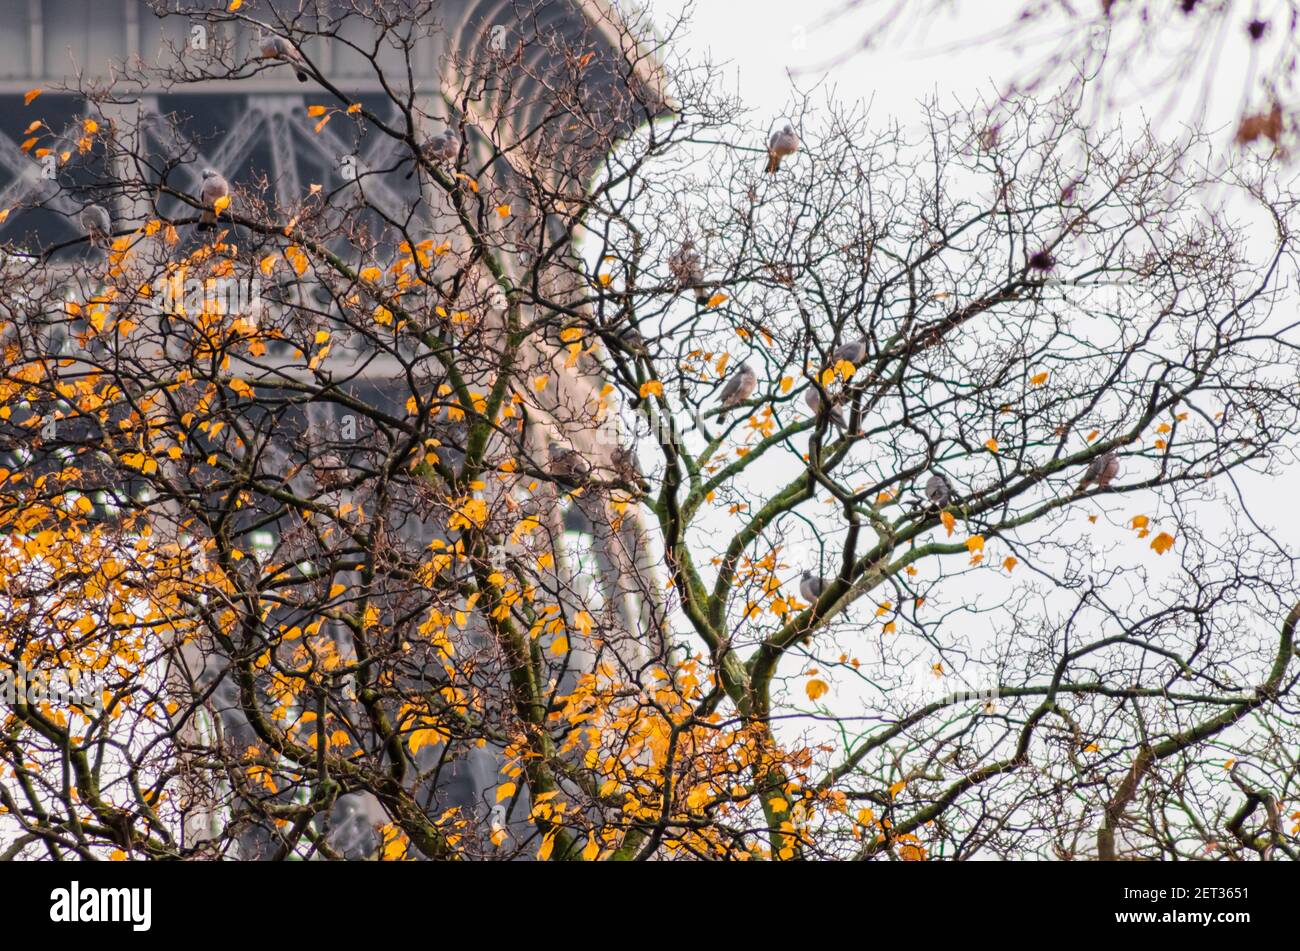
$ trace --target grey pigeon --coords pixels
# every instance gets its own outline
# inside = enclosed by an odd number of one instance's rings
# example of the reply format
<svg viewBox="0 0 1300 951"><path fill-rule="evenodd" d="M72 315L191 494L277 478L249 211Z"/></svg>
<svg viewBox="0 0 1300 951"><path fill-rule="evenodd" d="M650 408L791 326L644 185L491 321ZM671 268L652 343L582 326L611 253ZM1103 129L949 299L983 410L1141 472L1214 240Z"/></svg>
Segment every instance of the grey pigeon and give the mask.
<svg viewBox="0 0 1300 951"><path fill-rule="evenodd" d="M112 226L110 214L105 208L97 204L89 204L80 212L79 221L83 230L93 243L97 244L102 242L112 234Z"/></svg>
<svg viewBox="0 0 1300 951"><path fill-rule="evenodd" d="M259 27L258 42L261 59L276 59L293 65L295 69L295 76L299 82L306 82L308 76L304 69L305 65L302 55L294 45L286 38L276 34L263 32Z"/></svg>
<svg viewBox="0 0 1300 951"><path fill-rule="evenodd" d="M704 285L704 274L699 254L695 250L693 242L688 238L677 251L668 260L669 270L681 289L693 288L695 299L698 304L705 304L711 297L709 288Z"/></svg>
<svg viewBox="0 0 1300 951"><path fill-rule="evenodd" d="M765 171L769 174L775 173L779 168L782 158L792 155L800 148L800 139L788 122L782 129L773 133L769 139L768 146L768 159Z"/></svg>
<svg viewBox="0 0 1300 951"><path fill-rule="evenodd" d="M338 455L332 452L327 451L314 454L311 460L311 465L314 478L316 482L323 490L334 490L342 487L349 481L349 473L348 468Z"/></svg>
<svg viewBox="0 0 1300 951"><path fill-rule="evenodd" d="M647 344L641 333L634 326L628 325L619 329L615 335L618 341L626 350L635 355L641 355L648 354Z"/></svg>
<svg viewBox="0 0 1300 951"><path fill-rule="evenodd" d="M459 156L460 142L454 130L449 127L443 131L440 135L432 137L426 141L423 149L426 156L430 161L450 163L454 163Z"/></svg>
<svg viewBox="0 0 1300 951"><path fill-rule="evenodd" d="M819 392L816 386L810 385L805 392L804 401L814 415L820 416L823 403ZM830 420L842 434L847 430L847 424L840 410L832 404L828 414Z"/></svg>
<svg viewBox="0 0 1300 951"><path fill-rule="evenodd" d="M454 165L459 156L460 148L460 141L454 130L449 127L442 132L427 139L421 147L421 155L426 162L433 164L443 163L449 165ZM406 177L411 178L415 172L414 167Z"/></svg>
<svg viewBox="0 0 1300 951"><path fill-rule="evenodd" d="M1111 450L1091 460L1076 491L1083 492L1090 484L1094 483L1100 488L1107 488L1111 481L1119 474L1119 460L1116 452Z"/></svg>
<svg viewBox="0 0 1300 951"><path fill-rule="evenodd" d="M801 598L808 604L814 604L820 597L826 586L824 579L813 574L809 571L805 570L801 576L799 588Z"/></svg>
<svg viewBox="0 0 1300 951"><path fill-rule="evenodd" d="M941 508L947 506L952 499L953 493L951 484L947 477L939 472L931 475L925 484L924 491L927 499L935 505Z"/></svg>
<svg viewBox="0 0 1300 951"><path fill-rule="evenodd" d="M216 219L211 209L220 198L229 196L229 185L225 178L211 168L205 168L202 173L202 184L200 190L199 197L206 210L201 214L197 230L210 230L214 225Z"/></svg>
<svg viewBox="0 0 1300 951"><path fill-rule="evenodd" d="M726 420L726 411L746 401L753 393L757 385L757 377L755 372L749 364L744 364L732 375L722 390L720 398L722 411L718 416L719 423Z"/></svg>
<svg viewBox="0 0 1300 951"><path fill-rule="evenodd" d="M552 441L548 448L549 458L549 471L558 478L576 485L584 485L591 472L590 463L579 453L573 449Z"/></svg>
<svg viewBox="0 0 1300 951"><path fill-rule="evenodd" d="M833 352L831 362L832 366L842 360L853 364L855 368L861 365L866 356L867 346L866 338L844 343Z"/></svg>
<svg viewBox="0 0 1300 951"><path fill-rule="evenodd" d="M636 453L632 448L619 445L612 451L611 458L617 476L624 481L633 483L643 492L648 493L651 489L651 485L644 475Z"/></svg>

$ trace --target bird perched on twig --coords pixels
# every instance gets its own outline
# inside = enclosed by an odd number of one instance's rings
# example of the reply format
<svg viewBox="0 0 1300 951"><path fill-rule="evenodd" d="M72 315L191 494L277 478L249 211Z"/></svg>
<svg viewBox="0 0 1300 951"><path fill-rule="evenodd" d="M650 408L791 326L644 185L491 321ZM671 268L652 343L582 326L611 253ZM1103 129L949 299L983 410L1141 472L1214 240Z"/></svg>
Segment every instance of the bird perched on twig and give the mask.
<svg viewBox="0 0 1300 951"><path fill-rule="evenodd" d="M1092 459L1089 464L1075 492L1084 492L1089 485L1094 483L1101 489L1107 488L1112 480L1119 474L1119 459L1115 450L1111 450Z"/></svg>
<svg viewBox="0 0 1300 951"><path fill-rule="evenodd" d="M796 153L800 146L800 139L788 122L783 128L775 132L770 136L768 144L768 158L765 171L769 174L775 173L779 168L782 159Z"/></svg>
<svg viewBox="0 0 1300 951"><path fill-rule="evenodd" d="M826 583L824 579L815 575L811 571L805 570L801 576L799 588L801 598L810 605L816 603L825 589Z"/></svg>
<svg viewBox="0 0 1300 951"><path fill-rule="evenodd" d="M867 342L865 338L844 343L833 352L831 362L832 366L842 361L852 364L855 368L861 365L865 358L867 350Z"/></svg>
<svg viewBox="0 0 1300 951"><path fill-rule="evenodd" d="M701 305L706 304L711 296L709 289L704 283L704 273L700 257L695 249L693 241L687 239L678 250L668 260L668 268L677 283L679 289L693 289L696 302Z"/></svg>
<svg viewBox="0 0 1300 951"><path fill-rule="evenodd" d="M815 385L810 385L805 392L804 400L809 409L817 416L821 415L823 403L819 391ZM847 432L847 423L839 409L832 402L827 414L831 422L842 434Z"/></svg>
<svg viewBox="0 0 1300 951"><path fill-rule="evenodd" d="M342 488L349 480L349 468L337 454L329 451L315 453L310 460L313 476L318 486L325 490L330 491Z"/></svg>
<svg viewBox="0 0 1300 951"><path fill-rule="evenodd" d="M286 38L273 33L266 32L259 27L257 39L260 54L259 59L275 59L288 63L294 67L296 79L300 82L306 82L308 77L305 68L306 64L301 54L291 41Z"/></svg>
<svg viewBox="0 0 1300 951"><path fill-rule="evenodd" d="M649 355L648 347L645 339L635 326L629 324L622 327L615 332L614 336L623 349L634 355Z"/></svg>
<svg viewBox="0 0 1300 951"><path fill-rule="evenodd" d="M722 412L718 414L719 423L725 421L727 411L739 405L748 399L753 393L757 385L757 376L752 367L746 363L733 374L724 387L720 396Z"/></svg>
<svg viewBox="0 0 1300 951"><path fill-rule="evenodd" d="M216 220L215 214L213 210L217 201L222 198L229 196L229 185L225 178L211 168L205 168L202 173L202 182L199 197L205 209L201 214L196 230L209 230L213 228Z"/></svg>
<svg viewBox="0 0 1300 951"><path fill-rule="evenodd" d="M79 223L92 244L98 245L104 243L112 234L111 216L105 208L97 204L89 204L80 212Z"/></svg>
<svg viewBox="0 0 1300 951"><path fill-rule="evenodd" d="M426 139L420 149L422 159L431 164L445 164L453 167L459 158L460 148L460 139L452 128L448 127L443 132ZM415 174L415 167L405 176L408 180Z"/></svg>
<svg viewBox="0 0 1300 951"><path fill-rule="evenodd" d="M652 487L649 481L645 477L635 450L629 447L618 445L611 454L611 461L618 478L635 485L644 493L649 493Z"/></svg>
<svg viewBox="0 0 1300 951"><path fill-rule="evenodd" d="M933 473L925 483L924 490L925 496L931 503L940 508L946 507L952 500L954 495L951 483L946 476L941 473Z"/></svg>
<svg viewBox="0 0 1300 951"><path fill-rule="evenodd" d="M591 464L578 452L572 448L566 447L555 441L551 441L548 446L549 463L547 468L551 474L562 480L578 486L585 485L591 471Z"/></svg>

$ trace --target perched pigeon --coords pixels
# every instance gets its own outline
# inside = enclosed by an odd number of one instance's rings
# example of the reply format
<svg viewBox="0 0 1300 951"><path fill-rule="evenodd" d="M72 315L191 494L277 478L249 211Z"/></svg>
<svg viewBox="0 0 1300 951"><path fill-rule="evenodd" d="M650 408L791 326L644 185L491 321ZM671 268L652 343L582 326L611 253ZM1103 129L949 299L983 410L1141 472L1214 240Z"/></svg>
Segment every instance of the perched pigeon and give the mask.
<svg viewBox="0 0 1300 951"><path fill-rule="evenodd" d="M725 421L726 411L746 401L753 393L757 384L757 377L755 372L749 364L744 364L733 374L724 387L721 393L721 409L724 411L719 413L718 418L719 422Z"/></svg>
<svg viewBox="0 0 1300 951"><path fill-rule="evenodd" d="M287 39L276 34L262 32L259 28L258 41L261 59L277 59L294 65L296 78L300 82L306 82L308 77L304 69L305 65L302 55L294 45Z"/></svg>
<svg viewBox="0 0 1300 951"><path fill-rule="evenodd" d="M548 448L549 458L549 471L556 477L576 485L581 485L585 483L591 472L591 465L582 455L572 448L565 447L557 442L552 441Z"/></svg>
<svg viewBox="0 0 1300 951"><path fill-rule="evenodd" d="M826 586L824 579L813 574L809 571L805 570L801 576L799 588L801 598L809 604L815 603L820 597Z"/></svg>
<svg viewBox="0 0 1300 951"><path fill-rule="evenodd" d="M348 468L338 455L332 452L327 451L314 454L310 461L315 482L324 490L334 490L343 487L349 480L349 473Z"/></svg>
<svg viewBox="0 0 1300 951"><path fill-rule="evenodd" d="M220 198L229 196L229 185L225 178L211 168L205 168L202 173L202 182L199 197L206 210L201 215L197 230L210 230L214 225L216 219L211 209Z"/></svg>
<svg viewBox="0 0 1300 951"><path fill-rule="evenodd" d="M935 505L941 508L947 506L952 499L953 493L951 484L947 477L939 472L931 475L925 484L924 491L927 499Z"/></svg>
<svg viewBox="0 0 1300 951"><path fill-rule="evenodd" d="M768 144L768 159L766 167L766 173L773 174L779 169L781 159L797 152L800 146L800 139L788 122L782 129L772 134Z"/></svg>
<svg viewBox="0 0 1300 951"><path fill-rule="evenodd" d="M81 212L79 218L80 225L92 243L99 244L112 234L112 226L110 214L105 208L97 204L89 204Z"/></svg>
<svg viewBox="0 0 1300 951"><path fill-rule="evenodd" d="M633 325L628 325L621 328L616 332L615 336L622 347L629 352L635 355L643 355L648 354L648 348L644 337Z"/></svg>
<svg viewBox="0 0 1300 951"><path fill-rule="evenodd" d="M651 485L644 475L639 462L637 455L633 449L620 445L615 448L611 455L611 461L619 478L627 482L633 483L643 492L651 492Z"/></svg>
<svg viewBox="0 0 1300 951"><path fill-rule="evenodd" d="M818 388L810 385L806 391L804 399L806 404L815 415L820 416L822 409L822 401ZM842 434L847 430L847 424L840 410L832 404L828 414L830 420Z"/></svg>
<svg viewBox="0 0 1300 951"><path fill-rule="evenodd" d="M438 161L448 163L454 163L459 156L460 142L454 130L448 126L440 135L432 137L426 141L423 148L426 156L430 161Z"/></svg>
<svg viewBox="0 0 1300 951"><path fill-rule="evenodd" d="M1083 492L1091 483L1095 483L1099 488L1106 488L1119 473L1119 460L1116 452L1111 450L1091 460L1076 491Z"/></svg>
<svg viewBox="0 0 1300 951"><path fill-rule="evenodd" d="M449 127L442 132L427 139L421 147L421 156L427 163L454 165L459 156L460 148L460 142L454 130ZM411 178L415 172L414 167L406 177Z"/></svg>
<svg viewBox="0 0 1300 951"><path fill-rule="evenodd" d="M833 352L831 361L832 365L842 361L849 362L856 367L860 366L865 358L867 349L867 340L863 338L859 340L844 343Z"/></svg>
<svg viewBox="0 0 1300 951"><path fill-rule="evenodd" d="M678 251L669 258L668 265L670 272L681 289L693 288L695 299L698 304L705 304L710 298L709 288L704 285L704 275L701 261L692 241L687 239Z"/></svg>

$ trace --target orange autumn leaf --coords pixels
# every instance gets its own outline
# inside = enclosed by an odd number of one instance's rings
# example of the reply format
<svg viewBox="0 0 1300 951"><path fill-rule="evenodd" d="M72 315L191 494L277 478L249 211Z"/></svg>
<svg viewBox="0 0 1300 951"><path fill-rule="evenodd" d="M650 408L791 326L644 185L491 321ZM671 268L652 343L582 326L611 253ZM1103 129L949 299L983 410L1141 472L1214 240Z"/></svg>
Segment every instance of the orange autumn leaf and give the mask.
<svg viewBox="0 0 1300 951"><path fill-rule="evenodd" d="M663 397L663 387L661 382L657 380L649 380L641 385L639 392L642 398L652 395Z"/></svg>
<svg viewBox="0 0 1300 951"><path fill-rule="evenodd" d="M24 96L24 106L28 105L43 93L43 89L37 88L26 92Z"/></svg>
<svg viewBox="0 0 1300 951"><path fill-rule="evenodd" d="M1163 554L1172 548L1175 542L1175 538L1171 535L1165 532L1161 532L1152 540L1151 547L1159 554Z"/></svg>
<svg viewBox="0 0 1300 951"><path fill-rule="evenodd" d="M829 685L824 681L820 679L810 679L806 685L806 692L809 700L814 702L827 693L829 689Z"/></svg>
<svg viewBox="0 0 1300 951"><path fill-rule="evenodd" d="M999 452L999 444L997 440L993 438L990 438L985 441L984 445L990 452L997 453Z"/></svg>

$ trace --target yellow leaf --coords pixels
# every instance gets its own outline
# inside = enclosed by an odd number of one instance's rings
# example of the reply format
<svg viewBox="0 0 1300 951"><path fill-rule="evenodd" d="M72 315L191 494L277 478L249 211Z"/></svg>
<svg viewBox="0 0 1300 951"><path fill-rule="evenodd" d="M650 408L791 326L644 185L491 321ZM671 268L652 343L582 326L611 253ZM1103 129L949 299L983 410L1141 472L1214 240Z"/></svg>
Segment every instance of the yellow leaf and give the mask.
<svg viewBox="0 0 1300 951"><path fill-rule="evenodd" d="M985 441L984 445L990 452L997 453L999 450L999 444L997 440L993 438L991 438Z"/></svg>
<svg viewBox="0 0 1300 951"><path fill-rule="evenodd" d="M348 114L355 114L360 112L362 107L360 103L353 103L348 106L346 110Z"/></svg>
<svg viewBox="0 0 1300 951"><path fill-rule="evenodd" d="M1018 563L1018 561L1014 556L1009 556L1003 560L1003 568L1010 573L1014 569Z"/></svg>
<svg viewBox="0 0 1300 951"><path fill-rule="evenodd" d="M214 213L219 215L227 209L231 202L230 196L226 195L218 198L215 202L213 208Z"/></svg>
<svg viewBox="0 0 1300 951"><path fill-rule="evenodd" d="M650 380L640 386L640 396L644 398L650 395L663 396L663 387L660 381L656 380Z"/></svg>
<svg viewBox="0 0 1300 951"><path fill-rule="evenodd" d="M24 96L24 106L28 105L43 93L43 89L37 88L26 92Z"/></svg>
<svg viewBox="0 0 1300 951"><path fill-rule="evenodd" d="M827 693L829 689L829 685L824 681L820 679L810 679L806 686L806 692L809 700L814 702Z"/></svg>
<svg viewBox="0 0 1300 951"><path fill-rule="evenodd" d="M242 7L243 0L231 0L228 10L230 12L234 12L238 10Z"/></svg>
<svg viewBox="0 0 1300 951"><path fill-rule="evenodd" d="M78 510L84 514L89 514L93 509L93 504L90 499L82 495L81 497L77 498L75 504Z"/></svg>
<svg viewBox="0 0 1300 951"><path fill-rule="evenodd" d="M789 393L794 384L793 378L789 376L783 376L779 384L781 393Z"/></svg>
<svg viewBox="0 0 1300 951"><path fill-rule="evenodd" d="M325 114L328 109L322 105L312 105L307 107L307 113L309 117L317 118Z"/></svg>
<svg viewBox="0 0 1300 951"><path fill-rule="evenodd" d="M968 538L965 543L968 551L972 554L983 550L985 541L982 535L976 535Z"/></svg>
<svg viewBox="0 0 1300 951"><path fill-rule="evenodd" d="M728 300L728 296L721 292L716 292L708 299L705 306L708 308L713 308L718 306Z"/></svg>
<svg viewBox="0 0 1300 951"><path fill-rule="evenodd" d="M331 117L330 115L326 115L317 122L314 128L315 133L319 133L324 126L330 121Z"/></svg>
<svg viewBox="0 0 1300 951"><path fill-rule="evenodd" d="M537 854L537 859L541 861L546 861L552 853L554 847L555 837L555 833L552 832L545 835L541 846Z"/></svg>
<svg viewBox="0 0 1300 951"><path fill-rule="evenodd" d="M1093 753L1098 752L1099 748L1097 744L1093 742L1084 747L1083 752L1088 753Z"/></svg>
<svg viewBox="0 0 1300 951"><path fill-rule="evenodd" d="M551 644L549 649L551 653L557 656L562 656L568 653L569 649L568 637L561 635L555 638Z"/></svg>
<svg viewBox="0 0 1300 951"><path fill-rule="evenodd" d="M1030 381L1031 385L1036 386L1040 386L1046 383L1049 377L1048 372L1044 371L1033 376Z"/></svg>
<svg viewBox="0 0 1300 951"><path fill-rule="evenodd" d="M589 833L587 843L582 852L582 856L585 861L593 861L599 856L600 850L599 846L594 837L594 835Z"/></svg>
<svg viewBox="0 0 1300 951"><path fill-rule="evenodd" d="M1163 554L1174 546L1175 538L1167 533L1161 532L1152 540L1151 547L1159 554Z"/></svg>
<svg viewBox="0 0 1300 951"><path fill-rule="evenodd" d="M900 780L889 786L889 794L891 798L896 798L899 793L906 787L906 780Z"/></svg>
<svg viewBox="0 0 1300 951"><path fill-rule="evenodd" d="M508 204L504 204L497 206L496 211L499 217L504 218L509 217L511 213L511 206Z"/></svg>
<svg viewBox="0 0 1300 951"><path fill-rule="evenodd" d="M513 796L516 791L516 784L512 782L507 782L497 787L496 800L499 803Z"/></svg>
<svg viewBox="0 0 1300 951"><path fill-rule="evenodd" d="M955 518L951 513L944 511L940 513L941 521L945 528L949 537L953 534L955 526Z"/></svg>

